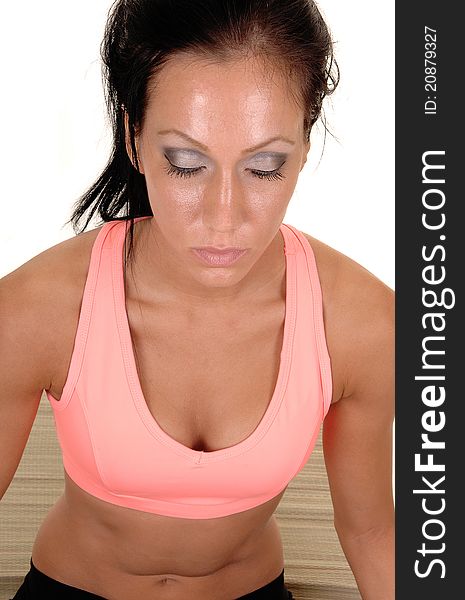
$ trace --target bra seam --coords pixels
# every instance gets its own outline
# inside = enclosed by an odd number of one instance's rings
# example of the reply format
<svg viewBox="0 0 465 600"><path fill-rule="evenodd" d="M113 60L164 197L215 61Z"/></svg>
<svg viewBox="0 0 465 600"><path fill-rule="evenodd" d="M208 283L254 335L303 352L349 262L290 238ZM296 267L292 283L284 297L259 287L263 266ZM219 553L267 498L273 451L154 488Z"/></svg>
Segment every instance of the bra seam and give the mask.
<svg viewBox="0 0 465 600"><path fill-rule="evenodd" d="M302 458L301 459L298 468L294 471L292 476L289 480L289 482L292 481L303 468L310 458L312 452L316 442L316 438L314 444L314 437L318 435L321 425L322 421L320 420L315 422L313 430L309 440ZM313 447L311 452L304 464L305 455L306 456L313 442Z"/></svg>
<svg viewBox="0 0 465 600"><path fill-rule="evenodd" d="M111 490L111 488L108 484L104 476L96 446L95 445L93 437L93 433L89 425L89 420L87 412L87 408L81 398L76 388L74 391L79 401L84 416L91 446L96 468L100 478L107 491Z"/></svg>
<svg viewBox="0 0 465 600"><path fill-rule="evenodd" d="M79 314L77 327L69 366L66 380L63 388L61 397L58 401L52 396L52 405L55 410L64 410L69 404L81 376L84 359L92 317L98 280L98 274L100 270L103 246L108 233L112 227L107 227L108 222L106 222L95 238L90 255L88 270L84 287Z"/></svg>
<svg viewBox="0 0 465 600"><path fill-rule="evenodd" d="M158 499L149 499L158 505L154 510L148 510L145 508L130 506L122 502L114 501L121 499L134 499L146 502L147 498L142 496L136 495L121 494L113 491L108 486L104 487L93 482L89 486L87 481L83 481L82 485L65 469L65 470L74 483L93 496L116 505L126 507L143 512L149 512L153 514L178 518L185 518L193 520L201 520L221 517L226 516L254 508L270 500L289 485L288 481L283 487L282 485L270 492L266 493L266 499L260 501L244 509L223 515L213 515L198 517L194 517L190 514L183 513L182 515L170 512L157 512L158 510L165 510L166 505L180 507L184 509L191 507L182 502L170 501L166 501ZM206 504L196 504L195 507L208 508L212 507L214 508L235 505L241 500L234 497L233 500L212 505ZM80 477L83 472L82 468L68 455L65 454L67 462L71 464L74 471L78 472ZM111 496L112 500L102 497L106 494ZM87 490L92 487L92 491ZM163 506L159 508L160 503ZM99 497L98 493L102 494Z"/></svg>
<svg viewBox="0 0 465 600"><path fill-rule="evenodd" d="M322 294L316 262L313 249L307 239L303 240L302 235L297 229L292 226L291 227L304 252L306 268L312 292L312 312L314 327L316 345L317 349L322 391L322 403L321 420L323 421L329 409L331 403L332 385L330 366L330 358L327 346L324 328ZM311 262L313 269L310 269L309 261Z"/></svg>

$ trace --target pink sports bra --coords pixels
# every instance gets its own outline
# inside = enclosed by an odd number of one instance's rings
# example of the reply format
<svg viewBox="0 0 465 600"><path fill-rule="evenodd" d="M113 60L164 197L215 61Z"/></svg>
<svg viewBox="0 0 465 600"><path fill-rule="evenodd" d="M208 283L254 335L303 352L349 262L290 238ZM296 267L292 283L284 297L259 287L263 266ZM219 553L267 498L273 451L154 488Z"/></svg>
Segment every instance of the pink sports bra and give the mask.
<svg viewBox="0 0 465 600"><path fill-rule="evenodd" d="M269 404L260 422L251 434L236 445L210 452L190 449L169 436L154 419L144 399L137 373L126 309L123 270L123 246L129 221L118 219L104 224L94 241L84 291L71 361L62 396L59 401L46 392L53 411L65 471L76 484L91 495L113 504L167 516L196 519L220 517L247 510L269 500L281 492L305 465L313 449L323 420L330 406L332 391L330 360L326 345L323 320L321 289L313 251L306 237L291 225L281 224L286 260L286 305L283 340L277 382Z"/></svg>

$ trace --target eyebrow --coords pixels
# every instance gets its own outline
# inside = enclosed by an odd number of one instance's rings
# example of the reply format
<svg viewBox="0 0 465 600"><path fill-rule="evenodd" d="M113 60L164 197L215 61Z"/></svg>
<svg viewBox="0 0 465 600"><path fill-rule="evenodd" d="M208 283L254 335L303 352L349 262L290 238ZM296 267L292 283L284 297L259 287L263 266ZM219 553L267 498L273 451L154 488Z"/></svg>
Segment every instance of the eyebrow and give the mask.
<svg viewBox="0 0 465 600"><path fill-rule="evenodd" d="M173 133L184 139L193 145L197 146L205 152L209 152L208 147L183 132L176 129L170 129L166 130L158 131L158 135L165 135ZM279 135L280 136L275 136L265 141L246 149L241 152L241 156L242 155L253 152L275 141L283 141L291 145L295 145L295 141L289 139L289 138Z"/></svg>

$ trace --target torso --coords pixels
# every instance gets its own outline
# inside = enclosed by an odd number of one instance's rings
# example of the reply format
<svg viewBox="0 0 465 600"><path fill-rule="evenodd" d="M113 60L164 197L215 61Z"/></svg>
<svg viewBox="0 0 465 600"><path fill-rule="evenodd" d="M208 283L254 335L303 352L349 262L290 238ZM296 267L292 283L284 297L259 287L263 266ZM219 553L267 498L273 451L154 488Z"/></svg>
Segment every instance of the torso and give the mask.
<svg viewBox="0 0 465 600"><path fill-rule="evenodd" d="M35 566L50 577L112 600L128 600L153 597L163 600L208 598L222 600L236 598L264 585L279 575L284 566L282 542L274 513L285 491L258 507L225 517L204 520L172 518L122 507L99 500L78 487L65 473L65 490L43 521L33 545L32 558ZM126 305L141 386L150 411L162 429L173 438L192 449L209 451L233 445L250 435L266 410L278 373L285 303L284 274L259 302L240 306L240 311L193 314L180 308L175 311L141 302L128 277L126 284ZM65 290L65 301L61 303L60 336L53 340L53 362L56 366L48 392L59 400L66 380L92 246L100 227L55 246L42 256L65 266L52 284ZM327 345L331 360L334 404L343 394L342 352L336 334L339 315L334 301L333 284L344 262L340 253L307 235L315 254L322 290ZM150 348L150 339L157 339L156 351ZM194 330L196 345L190 342ZM186 318L191 325L187 336ZM156 372L156 381L149 376Z"/></svg>

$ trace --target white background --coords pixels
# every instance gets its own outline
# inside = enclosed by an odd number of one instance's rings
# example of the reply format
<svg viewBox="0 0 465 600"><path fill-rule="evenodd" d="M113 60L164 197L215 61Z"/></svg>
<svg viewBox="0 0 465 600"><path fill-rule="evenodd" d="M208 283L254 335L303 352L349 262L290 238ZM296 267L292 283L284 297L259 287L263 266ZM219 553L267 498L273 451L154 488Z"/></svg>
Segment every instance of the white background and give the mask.
<svg viewBox="0 0 465 600"><path fill-rule="evenodd" d="M2 68L3 92L0 97L2 120L1 166L2 170L0 238L1 247L0 276L10 272L38 253L74 235L72 227L62 225L70 216L73 202L91 185L106 163L111 143L110 128L106 120L100 69L99 47L108 10L112 2L108 0L82 0L72 11L69 3L56 0L29 2L5 3L2 8L3 31L0 40L0 63ZM327 134L324 152L321 156L324 127L321 121L312 133L312 145L307 163L301 174L285 220L356 260L388 285L394 287L394 2L374 3L369 0L320 0L319 6L333 34L336 55L341 71L341 82L335 93L324 101L328 127L338 140Z"/></svg>

